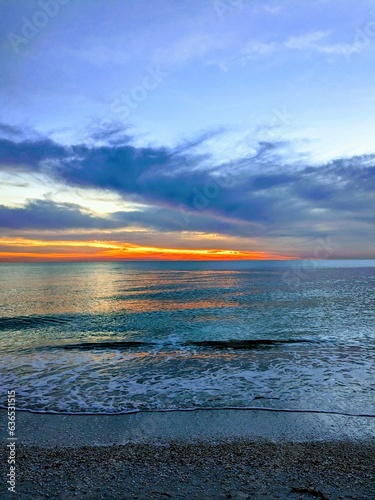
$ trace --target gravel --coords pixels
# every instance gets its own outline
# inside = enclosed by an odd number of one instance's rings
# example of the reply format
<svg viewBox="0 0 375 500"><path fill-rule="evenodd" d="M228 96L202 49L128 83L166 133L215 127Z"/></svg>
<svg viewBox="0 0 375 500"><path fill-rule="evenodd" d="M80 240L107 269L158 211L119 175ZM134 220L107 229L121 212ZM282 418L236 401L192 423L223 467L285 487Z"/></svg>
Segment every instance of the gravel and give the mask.
<svg viewBox="0 0 375 500"><path fill-rule="evenodd" d="M52 448L18 445L17 450L17 495L8 494L5 487L0 498L35 499L170 499L314 499L375 499L375 456L373 444L368 442L322 442L280 443L243 440L239 441L189 442L178 441L161 444L131 444L107 447L96 446L73 448L56 447ZM3 479L7 471L7 451L3 448L2 473Z"/></svg>

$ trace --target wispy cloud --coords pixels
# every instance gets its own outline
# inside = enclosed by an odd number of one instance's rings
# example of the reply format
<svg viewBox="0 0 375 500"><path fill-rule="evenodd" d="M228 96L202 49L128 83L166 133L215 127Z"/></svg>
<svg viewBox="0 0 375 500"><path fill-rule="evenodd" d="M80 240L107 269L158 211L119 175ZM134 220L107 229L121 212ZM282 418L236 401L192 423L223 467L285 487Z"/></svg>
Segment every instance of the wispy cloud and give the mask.
<svg viewBox="0 0 375 500"><path fill-rule="evenodd" d="M326 55L337 55L342 56L349 53L351 54L363 51L363 46L355 42L349 43L332 41L332 31L313 31L291 36L283 40L277 40L266 41L254 40L247 44L242 51L242 58L257 56L270 56L283 51L328 54Z"/></svg>
<svg viewBox="0 0 375 500"><path fill-rule="evenodd" d="M274 42L264 42L254 41L249 43L242 52L243 56L250 56L254 54L264 56L270 55L276 52L279 48L278 44Z"/></svg>
<svg viewBox="0 0 375 500"><path fill-rule="evenodd" d="M323 40L327 40L331 33L328 31L314 31L316 32L304 33L305 34L290 37L283 43L284 47L288 49L299 50L303 50L310 49L315 50L320 48L320 44Z"/></svg>

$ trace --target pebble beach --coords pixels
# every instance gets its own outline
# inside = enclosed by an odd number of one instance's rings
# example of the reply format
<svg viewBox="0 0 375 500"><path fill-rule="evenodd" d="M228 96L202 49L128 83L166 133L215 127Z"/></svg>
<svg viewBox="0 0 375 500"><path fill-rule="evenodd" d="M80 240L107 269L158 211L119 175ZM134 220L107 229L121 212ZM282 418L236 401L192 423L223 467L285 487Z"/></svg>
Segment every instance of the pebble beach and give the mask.
<svg viewBox="0 0 375 500"><path fill-rule="evenodd" d="M59 415L16 412L16 498L32 500L37 499L259 499L375 499L375 477L374 418L362 417L259 411L222 410L212 411L145 413L121 415ZM8 450L3 446L2 475L6 476ZM5 411L0 411L1 428L4 433L6 417ZM0 498L15 498L3 486ZM6 443L5 433L1 442Z"/></svg>
<svg viewBox="0 0 375 500"><path fill-rule="evenodd" d="M172 442L168 444L133 444L111 447L83 447L74 449L61 447L45 448L19 446L18 454L18 466L17 499L66 499L75 498L98 499L184 499L266 499L270 498L311 499L373 499L375 490L375 469L373 444L367 443L323 442L289 443L252 442L244 440L210 443L204 442L190 443Z"/></svg>

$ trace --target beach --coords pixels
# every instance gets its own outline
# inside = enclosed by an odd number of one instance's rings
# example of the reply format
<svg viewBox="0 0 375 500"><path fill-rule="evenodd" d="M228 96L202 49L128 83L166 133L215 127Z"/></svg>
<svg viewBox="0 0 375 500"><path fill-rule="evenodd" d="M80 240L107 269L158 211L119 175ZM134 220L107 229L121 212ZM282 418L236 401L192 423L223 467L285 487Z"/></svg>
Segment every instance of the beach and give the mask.
<svg viewBox="0 0 375 500"><path fill-rule="evenodd" d="M21 447L18 456L20 471L17 490L19 499L49 498L90 498L94 499L123 498L230 498L234 499L267 498L319 498L323 499L346 498L374 499L375 484L374 452L372 444L323 442L274 444L267 442L240 441L236 442L182 444L173 442L168 445L147 445L143 444L114 447L84 447L73 450L64 447L48 449L33 447Z"/></svg>
<svg viewBox="0 0 375 500"><path fill-rule="evenodd" d="M266 499L375 500L375 164L374 135L375 0L342 1L326 0L0 0L0 322L0 500L148 499L225 500Z"/></svg>
<svg viewBox="0 0 375 500"><path fill-rule="evenodd" d="M234 499L259 498L316 498L327 499L352 498L373 499L375 490L374 419L369 417L356 417L302 413L286 413L259 411L222 410L210 411L174 412L94 416L33 414L26 412L17 412L17 498L26 499L53 498L90 498L94 499L127 498L193 498L230 498ZM1 412L2 420L7 416Z"/></svg>
<svg viewBox="0 0 375 500"><path fill-rule="evenodd" d="M231 264L193 263L119 263L24 265L2 266L6 285L1 293L4 306L0 317L1 383L5 393L0 414L3 449L2 478L11 472L17 498L24 499L124 499L140 498L233 499L284 498L301 499L374 499L374 463L375 413L373 405L375 352L372 307L374 296L375 267L353 267L353 263L331 262L329 267L313 268L299 288L291 288L283 274L299 272L298 264L254 263ZM0 498L14 498L4 479Z"/></svg>

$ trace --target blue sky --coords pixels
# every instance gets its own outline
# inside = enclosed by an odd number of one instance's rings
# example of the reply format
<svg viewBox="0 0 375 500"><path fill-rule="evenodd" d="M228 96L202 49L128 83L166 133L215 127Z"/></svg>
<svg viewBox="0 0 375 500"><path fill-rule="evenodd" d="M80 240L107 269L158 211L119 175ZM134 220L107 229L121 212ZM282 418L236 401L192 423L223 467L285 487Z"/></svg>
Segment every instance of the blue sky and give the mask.
<svg viewBox="0 0 375 500"><path fill-rule="evenodd" d="M76 238L91 242L87 226L98 231L94 238L157 248L208 248L264 252L283 256L310 257L319 238L329 238L336 244L332 257L374 257L370 212L373 208L375 75L375 5L373 1L293 0L157 0L99 1L79 0L19 0L0 3L0 123L0 163L3 238L10 239L43 237L47 240ZM232 184L214 188L205 207L196 208L196 189L201 193L211 181L230 176ZM47 202L56 219L35 223L35 210ZM18 218L31 223L19 228Z"/></svg>

